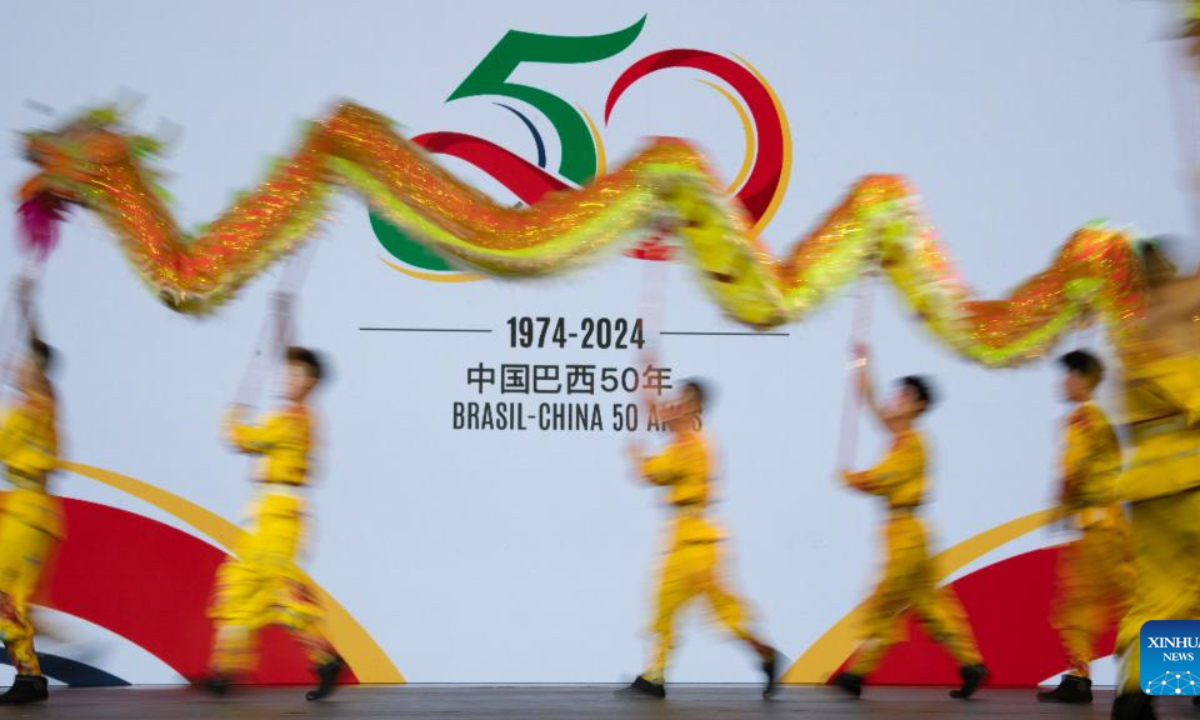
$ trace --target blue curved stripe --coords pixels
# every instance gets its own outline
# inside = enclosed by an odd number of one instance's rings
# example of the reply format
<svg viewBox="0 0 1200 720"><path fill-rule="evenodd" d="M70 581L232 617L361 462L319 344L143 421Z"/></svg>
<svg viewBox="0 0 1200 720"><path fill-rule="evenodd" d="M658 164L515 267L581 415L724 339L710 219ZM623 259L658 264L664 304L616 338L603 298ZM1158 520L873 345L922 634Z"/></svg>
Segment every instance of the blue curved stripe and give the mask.
<svg viewBox="0 0 1200 720"><path fill-rule="evenodd" d="M132 685L128 681L99 669L75 660L47 653L37 653L43 674L48 677L72 687L122 687ZM0 647L0 664L12 665L11 659L6 650Z"/></svg>
<svg viewBox="0 0 1200 720"><path fill-rule="evenodd" d="M495 104L511 112L519 118L526 126L531 133L535 142L537 155L537 166L542 169L545 169L547 164L545 144L539 132L533 122L526 116L516 109L506 104L500 103Z"/></svg>

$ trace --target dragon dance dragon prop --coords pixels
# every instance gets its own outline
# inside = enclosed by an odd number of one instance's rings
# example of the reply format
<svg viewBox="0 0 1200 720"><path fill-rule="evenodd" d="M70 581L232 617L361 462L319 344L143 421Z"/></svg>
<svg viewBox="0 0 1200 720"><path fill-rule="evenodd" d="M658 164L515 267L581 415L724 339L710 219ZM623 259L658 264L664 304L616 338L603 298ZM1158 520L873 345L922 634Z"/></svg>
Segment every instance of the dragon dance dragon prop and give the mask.
<svg viewBox="0 0 1200 720"><path fill-rule="evenodd" d="M41 170L21 186L22 214L35 236L46 237L68 206L80 206L100 216L143 281L169 306L182 313L205 314L235 296L238 289L307 241L325 216L330 197L339 188L354 193L409 235L460 267L493 276L520 277L558 274L667 231L674 235L715 301L731 319L760 330L799 321L843 287L870 271L883 274L932 333L960 356L988 366L1013 366L1045 355L1061 335L1090 322L1104 322L1116 341L1142 304L1136 258L1129 234L1096 225L1081 228L1061 246L1050 267L1015 288L1006 300L976 300L957 274L915 194L899 176L877 175L861 179L832 211L781 260L759 242L738 199L729 197L694 146L677 139L655 139L621 168L584 187L551 194L526 208L500 205L440 167L425 152L396 133L390 120L362 106L343 104L322 121L310 124L296 152L278 162L260 186L240 196L226 213L193 235L182 231L159 191L150 162L159 149L152 139L126 131L112 111L91 111L54 130L25 134L25 155Z"/></svg>

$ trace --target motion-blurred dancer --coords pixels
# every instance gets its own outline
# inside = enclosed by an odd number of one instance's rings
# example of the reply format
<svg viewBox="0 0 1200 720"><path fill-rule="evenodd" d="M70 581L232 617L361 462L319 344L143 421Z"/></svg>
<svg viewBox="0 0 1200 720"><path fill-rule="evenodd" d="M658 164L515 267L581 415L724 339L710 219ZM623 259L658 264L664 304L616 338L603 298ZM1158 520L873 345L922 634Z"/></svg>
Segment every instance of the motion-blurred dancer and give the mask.
<svg viewBox="0 0 1200 720"><path fill-rule="evenodd" d="M1119 626L1117 648L1122 657L1121 677L1112 715L1116 720L1143 720L1155 717L1150 699L1140 685L1140 628L1148 620L1200 620L1200 564L1196 560L1200 547L1200 334L1196 324L1200 311L1200 275L1180 276L1161 241L1146 241L1139 246L1147 306L1124 357L1126 404L1131 451L1126 467L1116 482L1116 499L1130 503L1136 581L1130 610Z"/></svg>
<svg viewBox="0 0 1200 720"><path fill-rule="evenodd" d="M1112 498L1111 487L1122 467L1121 447L1115 432L1092 398L1105 373L1103 363L1091 353L1077 349L1062 356L1059 361L1065 371L1062 394L1077 406L1067 419L1062 453L1060 502L1064 517L1076 523L1080 531L1079 537L1063 549L1060 560L1054 621L1070 664L1057 689L1037 694L1041 702L1089 703L1093 700L1090 670L1096 639L1112 620L1123 618L1133 586L1132 542L1127 520L1120 505L1111 501L1100 505L1089 504L1093 498Z"/></svg>
<svg viewBox="0 0 1200 720"><path fill-rule="evenodd" d="M743 601L731 593L722 572L723 532L708 516L713 466L708 441L699 426L706 399L704 386L695 380L684 383L673 402L661 407L661 416L672 435L672 443L659 455L647 458L636 444L631 446L630 454L640 474L648 483L667 488L673 512L670 543L660 575L653 626L654 646L649 666L622 694L665 698L665 671L674 642L674 625L677 614L695 597L704 596L719 621L735 636L750 646L759 658L765 678L763 697L770 697L776 690L780 661L778 653L750 630L747 609Z"/></svg>
<svg viewBox="0 0 1200 720"><path fill-rule="evenodd" d="M964 700L974 694L987 675L966 616L952 589L940 590L927 546L925 525L919 515L926 489L926 457L923 441L915 422L932 406L933 398L929 384L921 377L903 377L890 405L882 407L876 402L867 367L867 351L864 345L856 348L859 390L867 406L892 435L892 447L878 466L862 472L840 471L840 479L849 487L885 499L889 517L884 529L886 547L883 576L868 601L865 642L848 670L834 678L834 683L856 698L861 695L864 678L874 670L894 641L900 613L911 607L932 637L947 649L959 663L962 683L950 696Z"/></svg>
<svg viewBox="0 0 1200 720"><path fill-rule="evenodd" d="M227 693L231 680L254 669L258 631L269 625L282 625L302 644L320 682L317 688L307 694L308 701L321 699L332 692L345 664L320 631L321 610L309 584L296 562L303 539L305 520L303 491L309 480L309 469L314 441L314 421L309 399L323 377L323 363L311 349L281 344L285 349L285 405L256 425L246 424L244 406L235 406L226 420L227 440L240 452L262 456L257 479L259 496L252 506L251 523L234 555L223 563L217 572L215 596L209 613L216 626L211 665L212 676L205 685L212 693ZM286 328L287 304L279 310L278 322Z"/></svg>
<svg viewBox="0 0 1200 720"><path fill-rule="evenodd" d="M47 682L41 671L33 642L35 630L30 618L29 599L38 586L49 554L63 533L60 502L48 492L47 481L58 465L58 445L55 392L48 374L53 364L53 351L38 336L31 309L32 283L23 279L18 287L18 299L23 321L29 330L28 345L20 361L15 384L17 395L0 422L0 459L5 465L7 479L13 490L4 495L0 509L0 636L17 672L13 686L0 697L0 704L14 705L42 701L48 698Z"/></svg>

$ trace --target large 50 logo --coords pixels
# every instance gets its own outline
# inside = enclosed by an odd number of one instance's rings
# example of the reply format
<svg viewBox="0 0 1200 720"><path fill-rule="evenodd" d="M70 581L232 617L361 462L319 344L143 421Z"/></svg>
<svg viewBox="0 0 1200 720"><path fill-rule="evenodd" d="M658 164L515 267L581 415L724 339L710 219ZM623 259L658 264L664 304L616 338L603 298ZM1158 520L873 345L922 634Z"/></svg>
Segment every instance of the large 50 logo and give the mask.
<svg viewBox="0 0 1200 720"><path fill-rule="evenodd" d="M536 158L531 161L481 137L455 132L431 132L412 139L431 153L448 155L466 161L494 178L526 204L535 202L548 192L579 186L606 172L605 149L599 129L585 109L543 89L514 82L510 78L523 63L584 64L611 58L630 48L645 26L645 17L615 33L590 36L561 36L509 31L451 94L446 102L471 97L495 97L517 102L541 114L552 127L561 150L557 170L547 170L546 144L534 122L515 105L500 100L495 104L519 118L533 136ZM791 146L786 116L773 90L760 73L741 57L728 57L701 50L677 49L653 53L630 66L616 79L605 100L603 123L607 125L620 98L638 80L667 68L689 68L706 73L722 83L701 80L727 99L741 121L745 138L745 153L740 169L727 189L741 201L754 221L756 233L769 223L783 197L790 176ZM452 266L373 212L370 219L376 236L395 261L388 264L410 276L437 281L460 281L474 277L454 272ZM665 257L652 246L642 246L629 254L646 260Z"/></svg>

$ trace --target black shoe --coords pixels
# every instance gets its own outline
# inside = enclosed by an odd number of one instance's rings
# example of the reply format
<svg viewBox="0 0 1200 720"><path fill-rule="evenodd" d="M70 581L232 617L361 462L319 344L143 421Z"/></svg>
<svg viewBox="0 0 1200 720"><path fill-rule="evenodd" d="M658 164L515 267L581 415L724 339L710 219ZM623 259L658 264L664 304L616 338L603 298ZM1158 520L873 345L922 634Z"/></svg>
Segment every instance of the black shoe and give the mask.
<svg viewBox="0 0 1200 720"><path fill-rule="evenodd" d="M44 701L48 699L48 685L44 676L17 675L8 691L0 695L0 705L18 705Z"/></svg>
<svg viewBox="0 0 1200 720"><path fill-rule="evenodd" d="M1114 700L1111 716L1112 720L1156 720L1150 696L1140 692L1135 692L1119 695Z"/></svg>
<svg viewBox="0 0 1200 720"><path fill-rule="evenodd" d="M860 697L862 693L863 681L863 677L849 672L843 672L834 677L832 683L850 695L856 698Z"/></svg>
<svg viewBox="0 0 1200 720"><path fill-rule="evenodd" d="M222 675L214 675L200 682L201 688L211 695L219 697L223 697L229 694L231 686L230 678Z"/></svg>
<svg viewBox="0 0 1200 720"><path fill-rule="evenodd" d="M769 656L761 663L761 669L766 677L766 680L762 694L764 699L769 699L775 696L779 688L779 673L781 668L787 665L786 660L782 654L772 648L768 648Z"/></svg>
<svg viewBox="0 0 1200 720"><path fill-rule="evenodd" d="M647 680L644 676L640 675L628 686L617 690L614 694L620 697L638 697L636 698L648 697L658 699L665 699L666 695L665 686L663 683L657 683Z"/></svg>
<svg viewBox="0 0 1200 720"><path fill-rule="evenodd" d="M951 697L957 699L969 699L979 688L988 675L988 669L981 663L973 665L965 666L959 670L962 678L962 684L960 688L949 693Z"/></svg>
<svg viewBox="0 0 1200 720"><path fill-rule="evenodd" d="M1040 702L1055 703L1073 703L1084 704L1093 702L1092 685L1092 680L1083 677L1068 674L1063 675L1059 686L1055 690L1039 692L1036 696Z"/></svg>
<svg viewBox="0 0 1200 720"><path fill-rule="evenodd" d="M345 668L345 663L340 657L336 657L330 661L316 669L316 673L319 679L319 683L317 689L308 692L305 697L309 701L316 701L326 697L332 693L335 688L337 679Z"/></svg>

